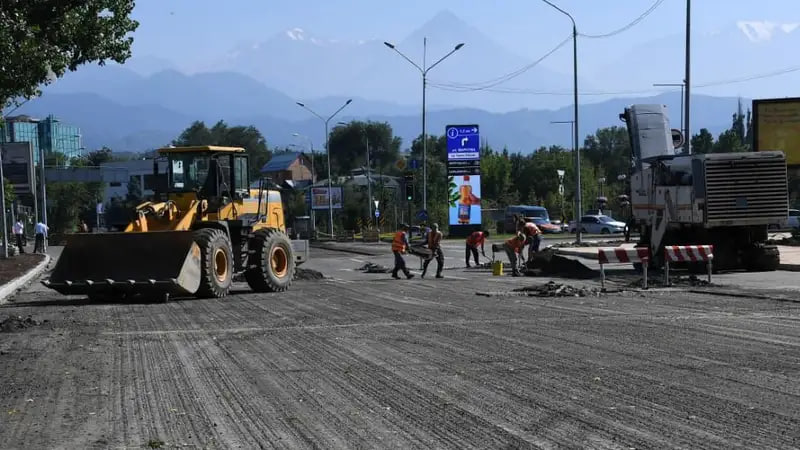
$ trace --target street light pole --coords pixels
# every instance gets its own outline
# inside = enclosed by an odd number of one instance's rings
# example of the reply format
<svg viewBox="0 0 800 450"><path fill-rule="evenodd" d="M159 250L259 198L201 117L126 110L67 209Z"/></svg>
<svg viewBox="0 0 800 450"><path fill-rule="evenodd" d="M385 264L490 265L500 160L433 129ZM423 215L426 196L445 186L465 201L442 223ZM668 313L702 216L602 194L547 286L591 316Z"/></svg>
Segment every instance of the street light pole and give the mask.
<svg viewBox="0 0 800 450"><path fill-rule="evenodd" d="M422 78L422 133L423 155L423 210L427 211L427 145L426 122L426 100L427 78L428 72L447 58L460 49L466 44L460 42L448 53L439 59L429 67L426 66L427 38L423 38L423 63L421 67L404 54L398 50L394 44L384 41L384 45L393 50L420 71Z"/></svg>
<svg viewBox="0 0 800 450"><path fill-rule="evenodd" d="M652 85L655 87L681 87L680 111L680 126L681 132L684 132L684 93L685 83L656 83Z"/></svg>
<svg viewBox="0 0 800 450"><path fill-rule="evenodd" d="M328 191L327 195L328 199L329 213L329 232L332 239L334 235L333 218L332 188L331 173L331 150L329 144L329 122L341 111L352 102L352 99L348 99L343 105L327 118L325 118L313 111L304 104L300 102L296 102L297 105L305 109L324 122L325 132L325 144L327 153Z"/></svg>
<svg viewBox="0 0 800 450"><path fill-rule="evenodd" d="M571 124L571 142L575 159L576 179L576 186L575 205L574 218L576 226L576 242L580 243L582 240L582 234L579 225L581 214L581 200L580 165L580 157L577 145L577 133L574 120L565 120L561 121L550 121L551 124Z"/></svg>
<svg viewBox="0 0 800 450"><path fill-rule="evenodd" d="M576 209L575 213L576 221L576 243L582 243L582 234L579 225L579 220L582 213L581 175L580 168L581 164L579 150L579 122L578 99L578 71L577 48L577 28L574 18L568 13L555 5L548 0L541 0L558 11L565 15L571 20L573 28L573 72L574 108L573 129L575 160L576 182Z"/></svg>
<svg viewBox="0 0 800 450"><path fill-rule="evenodd" d="M691 48L690 44L691 30L691 0L686 0L686 10L685 63L685 75L684 79L685 91L685 127L684 131L685 151L686 154L691 154L690 114L690 104L691 100L690 95L690 74Z"/></svg>

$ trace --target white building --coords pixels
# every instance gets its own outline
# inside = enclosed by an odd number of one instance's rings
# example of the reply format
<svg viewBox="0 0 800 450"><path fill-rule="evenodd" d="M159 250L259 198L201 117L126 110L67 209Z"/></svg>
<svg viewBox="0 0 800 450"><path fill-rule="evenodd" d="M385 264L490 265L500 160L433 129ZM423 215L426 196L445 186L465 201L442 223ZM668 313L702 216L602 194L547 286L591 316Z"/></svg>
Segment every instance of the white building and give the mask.
<svg viewBox="0 0 800 450"><path fill-rule="evenodd" d="M125 170L128 176L123 178L130 181L133 178L138 178L143 197L147 197L154 194L155 180L153 173L153 159L147 160L137 160L109 162L101 164L101 171L108 172ZM112 198L124 199L128 193L128 182L110 182L105 185L103 202L108 205ZM167 161L159 161L159 176L165 176L167 168Z"/></svg>

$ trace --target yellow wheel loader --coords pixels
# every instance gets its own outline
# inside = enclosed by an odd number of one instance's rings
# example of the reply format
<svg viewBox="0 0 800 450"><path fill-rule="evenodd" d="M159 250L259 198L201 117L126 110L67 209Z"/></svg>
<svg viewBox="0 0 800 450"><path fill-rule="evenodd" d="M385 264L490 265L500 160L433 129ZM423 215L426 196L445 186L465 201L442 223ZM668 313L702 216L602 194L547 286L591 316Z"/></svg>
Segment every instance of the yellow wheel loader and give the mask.
<svg viewBox="0 0 800 450"><path fill-rule="evenodd" d="M68 236L65 248L45 286L67 295L86 295L96 300L144 296L166 300L171 296L224 297L229 293L234 276L241 274L255 292L274 292L287 290L293 279L296 266L308 258L308 241L293 241L286 235L282 202L279 191L266 189L262 180L257 190L250 187L248 159L244 149L235 147L194 146L158 149L159 155L168 161L166 201L145 202L136 207L135 218L123 232L89 234L81 233ZM158 164L154 160L154 174L158 180Z"/></svg>

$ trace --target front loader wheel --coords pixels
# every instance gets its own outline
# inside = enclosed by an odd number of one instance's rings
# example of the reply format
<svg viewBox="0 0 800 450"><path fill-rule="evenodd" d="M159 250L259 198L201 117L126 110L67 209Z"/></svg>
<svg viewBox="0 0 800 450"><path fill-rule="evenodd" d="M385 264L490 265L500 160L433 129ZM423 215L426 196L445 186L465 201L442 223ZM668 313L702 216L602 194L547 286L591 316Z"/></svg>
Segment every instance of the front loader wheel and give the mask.
<svg viewBox="0 0 800 450"><path fill-rule="evenodd" d="M234 267L230 240L224 232L218 229L207 228L194 231L195 241L201 249L201 281L196 296L202 298L220 298L226 296L231 289Z"/></svg>
<svg viewBox="0 0 800 450"><path fill-rule="evenodd" d="M250 253L248 260L248 269L245 273L245 278L249 286L256 292L278 292L287 290L291 284L295 274L295 262L291 242L285 233L276 229L269 229L256 231L248 246Z"/></svg>

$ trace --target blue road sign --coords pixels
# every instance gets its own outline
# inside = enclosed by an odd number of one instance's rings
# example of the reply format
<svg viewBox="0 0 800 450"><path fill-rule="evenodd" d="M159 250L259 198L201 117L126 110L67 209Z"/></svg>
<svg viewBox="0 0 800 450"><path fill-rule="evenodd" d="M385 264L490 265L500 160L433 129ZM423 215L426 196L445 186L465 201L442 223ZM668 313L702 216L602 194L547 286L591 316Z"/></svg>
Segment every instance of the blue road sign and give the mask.
<svg viewBox="0 0 800 450"><path fill-rule="evenodd" d="M419 161L416 159L411 159L410 164L410 168L413 169L418 169L419 167Z"/></svg>
<svg viewBox="0 0 800 450"><path fill-rule="evenodd" d="M459 160L480 160L480 138L478 125L448 125L446 128L448 161Z"/></svg>
<svg viewBox="0 0 800 450"><path fill-rule="evenodd" d="M376 218L379 217L380 217L380 211L377 209L376 208L374 214Z"/></svg>
<svg viewBox="0 0 800 450"><path fill-rule="evenodd" d="M420 220L426 221L428 218L428 214L426 210L421 210L417 213L416 217Z"/></svg>

